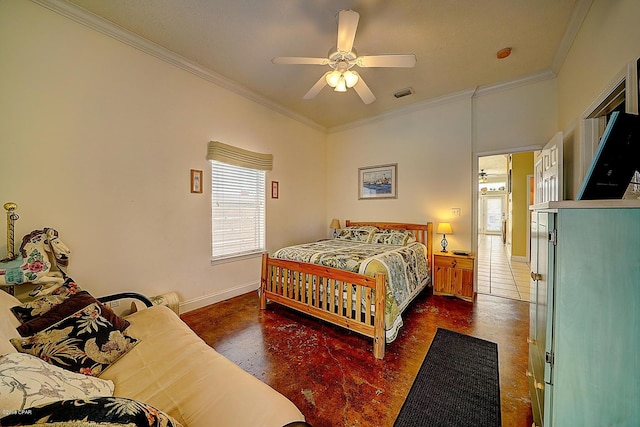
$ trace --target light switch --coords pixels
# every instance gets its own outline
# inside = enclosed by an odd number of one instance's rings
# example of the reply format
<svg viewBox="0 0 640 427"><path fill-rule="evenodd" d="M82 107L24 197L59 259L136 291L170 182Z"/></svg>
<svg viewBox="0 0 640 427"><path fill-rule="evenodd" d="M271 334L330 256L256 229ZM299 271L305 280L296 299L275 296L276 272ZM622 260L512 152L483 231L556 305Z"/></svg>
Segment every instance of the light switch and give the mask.
<svg viewBox="0 0 640 427"><path fill-rule="evenodd" d="M452 208L451 211L451 215L454 217L460 217L461 215L461 208Z"/></svg>

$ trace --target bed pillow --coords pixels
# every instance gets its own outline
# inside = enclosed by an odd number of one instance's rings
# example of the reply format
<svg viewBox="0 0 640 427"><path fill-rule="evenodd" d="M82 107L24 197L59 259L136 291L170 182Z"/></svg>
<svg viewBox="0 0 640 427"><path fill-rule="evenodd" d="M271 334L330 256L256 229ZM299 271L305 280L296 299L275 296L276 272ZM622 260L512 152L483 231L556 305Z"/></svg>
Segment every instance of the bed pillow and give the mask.
<svg viewBox="0 0 640 427"><path fill-rule="evenodd" d="M84 399L105 396L112 396L114 391L114 383L111 381L71 372L49 364L33 355L18 353L12 353L0 357L0 406L5 411L18 411L35 406L43 405L63 399Z"/></svg>
<svg viewBox="0 0 640 427"><path fill-rule="evenodd" d="M11 339L11 343L19 352L32 354L54 365L71 371L88 375L97 376L114 362L133 348L138 343L136 339L125 335L114 327L106 318L101 315L101 308L99 304L93 303L44 330L28 337Z"/></svg>
<svg viewBox="0 0 640 427"><path fill-rule="evenodd" d="M338 239L354 241L358 242L369 243L373 235L379 228L372 226L350 226L342 229L340 231L336 237Z"/></svg>
<svg viewBox="0 0 640 427"><path fill-rule="evenodd" d="M74 295L71 295L58 304L54 305L49 311L28 321L16 328L20 335L24 337L37 333L57 323L87 306L94 303L99 304L101 311L101 315L107 319L116 329L123 331L131 324L126 320L115 314L108 306L104 305L98 301L88 291L81 291Z"/></svg>
<svg viewBox="0 0 640 427"><path fill-rule="evenodd" d="M43 426L49 424L57 426L98 426L107 425L111 427L181 427L183 426L167 414L152 406L145 403L122 397L98 397L84 400L64 400L51 403L43 406L33 407L26 411L17 412L0 419L0 426Z"/></svg>
<svg viewBox="0 0 640 427"><path fill-rule="evenodd" d="M61 303L71 296L81 291L81 289L70 277L61 286L54 290L51 294L38 297L31 301L12 307L11 310L19 321L22 323L27 322L47 312L54 306Z"/></svg>
<svg viewBox="0 0 640 427"><path fill-rule="evenodd" d="M371 240L371 243L383 244L392 245L398 245L403 246L409 243L416 241L415 237L412 232L406 230L394 229L383 229L385 230L380 230L374 233Z"/></svg>

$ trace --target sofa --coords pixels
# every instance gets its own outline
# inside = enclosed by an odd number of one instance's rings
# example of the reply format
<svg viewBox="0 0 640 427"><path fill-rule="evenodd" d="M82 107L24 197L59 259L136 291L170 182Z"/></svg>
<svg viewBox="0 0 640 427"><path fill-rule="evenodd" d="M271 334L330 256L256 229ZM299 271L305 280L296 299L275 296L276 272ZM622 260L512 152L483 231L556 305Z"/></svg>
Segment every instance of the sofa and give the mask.
<svg viewBox="0 0 640 427"><path fill-rule="evenodd" d="M123 410L113 411L113 407L143 409L144 415L139 415L140 424L128 420L126 425L203 427L220 426L308 426L303 415L290 400L236 365L217 352L202 340L168 307L160 305L152 306L122 317L116 315L101 301L83 308L82 315L91 309L101 324L113 326L110 337L117 336L126 352L109 362L100 361L100 356L89 356L101 362L88 367L82 366L80 371L49 363L28 353L35 336L54 335L60 332L51 326L26 338L18 333L17 329L30 323L18 321L15 311L23 302L0 290L0 425L30 425L39 417L49 422L60 421L53 413L68 415L70 411L106 408L106 412L122 414ZM66 316L55 325L68 332L67 323L78 317L79 312ZM99 416L78 414L85 420ZM121 425L110 418L111 425ZM53 305L56 309L68 304ZM112 322L104 320L115 315ZM92 333L88 326L83 330ZM119 333L114 325L122 328ZM72 294L69 299L78 298Z"/></svg>

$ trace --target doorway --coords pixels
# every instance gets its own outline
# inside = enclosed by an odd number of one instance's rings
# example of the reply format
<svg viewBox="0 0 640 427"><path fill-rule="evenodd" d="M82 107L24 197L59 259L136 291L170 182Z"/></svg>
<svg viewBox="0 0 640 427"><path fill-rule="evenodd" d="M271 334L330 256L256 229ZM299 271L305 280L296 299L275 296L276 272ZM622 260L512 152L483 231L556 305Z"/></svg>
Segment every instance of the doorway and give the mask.
<svg viewBox="0 0 640 427"><path fill-rule="evenodd" d="M477 262L478 266L477 279L477 289L479 293L526 301L530 301L530 289L528 256L529 216L529 180L526 175L532 175L534 166L534 152L499 154L478 157L477 236Z"/></svg>

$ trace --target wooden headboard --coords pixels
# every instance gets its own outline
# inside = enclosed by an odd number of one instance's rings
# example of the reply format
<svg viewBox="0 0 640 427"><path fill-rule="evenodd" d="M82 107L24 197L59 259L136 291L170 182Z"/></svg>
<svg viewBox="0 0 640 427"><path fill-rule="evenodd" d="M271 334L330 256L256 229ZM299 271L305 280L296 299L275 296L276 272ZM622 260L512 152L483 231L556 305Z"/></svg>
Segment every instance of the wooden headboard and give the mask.
<svg viewBox="0 0 640 427"><path fill-rule="evenodd" d="M374 226L383 229L399 229L412 231L417 241L424 244L427 248L427 256L430 266L432 266L433 254L433 222L428 222L425 224L401 223L391 222L358 222L346 220L346 226Z"/></svg>

